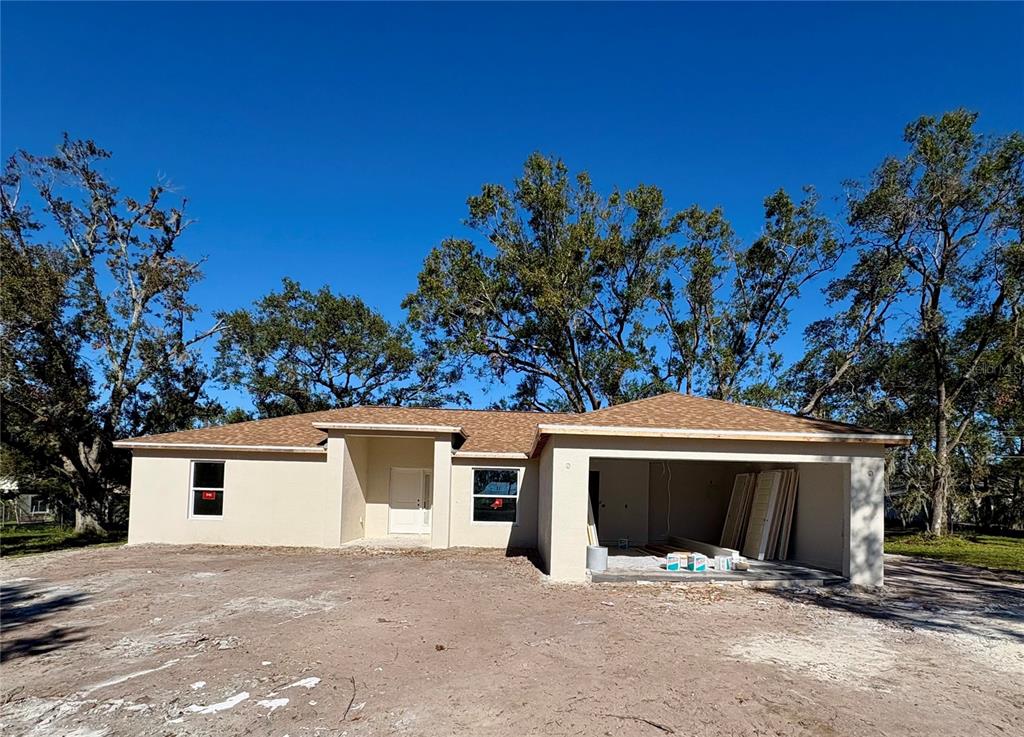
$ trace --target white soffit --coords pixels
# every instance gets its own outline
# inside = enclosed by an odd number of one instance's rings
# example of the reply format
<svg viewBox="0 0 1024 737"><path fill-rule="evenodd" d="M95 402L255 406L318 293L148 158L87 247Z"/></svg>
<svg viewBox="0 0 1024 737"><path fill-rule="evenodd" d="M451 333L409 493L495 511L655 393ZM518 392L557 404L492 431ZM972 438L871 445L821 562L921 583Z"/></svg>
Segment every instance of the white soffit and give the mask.
<svg viewBox="0 0 1024 737"><path fill-rule="evenodd" d="M547 434L640 437L654 437L733 440L766 440L843 443L883 443L889 445L907 445L910 441L910 436L886 434L807 432L733 430L706 430L679 428L653 428L621 426L573 425L539 424L538 434Z"/></svg>
<svg viewBox="0 0 1024 737"><path fill-rule="evenodd" d="M310 453L325 453L326 449L321 446L291 446L212 444L190 443L147 442L135 441L114 441L113 446L117 448L170 450L207 450L261 452Z"/></svg>

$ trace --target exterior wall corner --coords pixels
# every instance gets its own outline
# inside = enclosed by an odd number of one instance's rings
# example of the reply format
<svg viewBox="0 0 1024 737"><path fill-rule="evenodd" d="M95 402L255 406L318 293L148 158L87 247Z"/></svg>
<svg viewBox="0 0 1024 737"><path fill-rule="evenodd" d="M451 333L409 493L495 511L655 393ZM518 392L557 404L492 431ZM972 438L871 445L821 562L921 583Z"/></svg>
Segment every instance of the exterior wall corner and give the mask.
<svg viewBox="0 0 1024 737"><path fill-rule="evenodd" d="M884 500L885 480L884 457L854 457L849 465L848 500L845 511L847 518L847 545L844 551L844 574L853 585L870 587L881 586L884 582Z"/></svg>
<svg viewBox="0 0 1024 737"><path fill-rule="evenodd" d="M450 544L452 479L452 445L450 436L435 437L433 444L432 487L432 500L430 543L432 548L448 548Z"/></svg>

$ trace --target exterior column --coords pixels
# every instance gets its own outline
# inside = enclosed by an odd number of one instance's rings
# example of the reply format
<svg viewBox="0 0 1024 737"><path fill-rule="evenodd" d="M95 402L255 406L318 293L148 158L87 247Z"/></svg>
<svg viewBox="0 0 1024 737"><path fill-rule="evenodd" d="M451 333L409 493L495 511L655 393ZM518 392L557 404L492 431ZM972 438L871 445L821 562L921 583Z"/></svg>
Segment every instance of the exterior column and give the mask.
<svg viewBox="0 0 1024 737"><path fill-rule="evenodd" d="M548 570L551 579L557 581L576 582L586 580L586 552L587 546L589 455L587 451L571 448L559 448L555 446L551 450L550 512L545 504L545 521L551 526L541 534L549 536L546 546ZM541 482L541 489L546 491L545 482ZM541 472L545 473L545 464L541 464Z"/></svg>
<svg viewBox="0 0 1024 737"><path fill-rule="evenodd" d="M450 435L435 437L433 445L432 494L431 523L431 538L430 543L432 548L448 548L450 544L451 473L452 465L452 443Z"/></svg>
<svg viewBox="0 0 1024 737"><path fill-rule="evenodd" d="M884 457L856 457L851 459L846 514L847 545L844 551L844 573L854 585L873 587L882 585L884 577L884 560L883 556L884 536Z"/></svg>
<svg viewBox="0 0 1024 737"><path fill-rule="evenodd" d="M346 452L346 441L344 436L340 434L329 433L327 440L327 463L326 476L327 490L325 507L322 522L323 547L332 548L340 547L341 541L342 505L342 483L344 463Z"/></svg>

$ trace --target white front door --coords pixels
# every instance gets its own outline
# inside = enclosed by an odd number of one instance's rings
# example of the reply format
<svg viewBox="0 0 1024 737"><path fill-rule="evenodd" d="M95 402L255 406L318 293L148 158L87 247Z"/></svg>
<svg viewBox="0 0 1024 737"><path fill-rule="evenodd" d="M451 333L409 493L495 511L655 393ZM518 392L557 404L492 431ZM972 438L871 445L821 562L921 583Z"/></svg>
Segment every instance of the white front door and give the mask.
<svg viewBox="0 0 1024 737"><path fill-rule="evenodd" d="M430 471L424 469L390 468L389 520L388 529L390 534L422 534L430 532L431 497L432 492Z"/></svg>

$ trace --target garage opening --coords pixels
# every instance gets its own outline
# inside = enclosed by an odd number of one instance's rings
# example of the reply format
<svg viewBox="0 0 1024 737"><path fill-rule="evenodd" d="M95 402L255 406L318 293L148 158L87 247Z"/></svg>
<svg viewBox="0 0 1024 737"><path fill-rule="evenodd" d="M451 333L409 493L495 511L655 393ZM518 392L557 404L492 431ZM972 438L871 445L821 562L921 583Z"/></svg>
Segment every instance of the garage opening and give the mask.
<svg viewBox="0 0 1024 737"><path fill-rule="evenodd" d="M590 463L589 494L592 512L592 526L601 544L609 549L608 570L592 574L595 580L679 579L796 580L830 583L842 576L844 565L846 506L845 480L849 473L848 463L796 463L782 464L712 461L673 461L593 458ZM725 530L738 474L755 480L770 471L793 471L793 497L784 546L781 542L762 561L743 548L751 517L750 510L738 524L733 513L729 530ZM703 577L685 570L677 573L666 570L668 553L701 552L712 558L718 546L741 551L751 567L748 572L714 571L712 565Z"/></svg>

